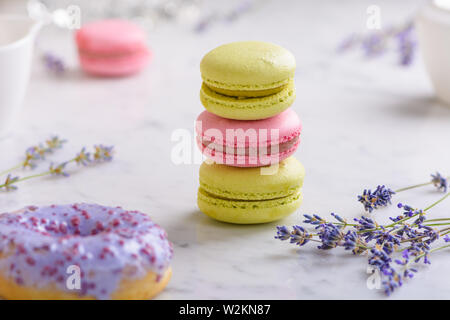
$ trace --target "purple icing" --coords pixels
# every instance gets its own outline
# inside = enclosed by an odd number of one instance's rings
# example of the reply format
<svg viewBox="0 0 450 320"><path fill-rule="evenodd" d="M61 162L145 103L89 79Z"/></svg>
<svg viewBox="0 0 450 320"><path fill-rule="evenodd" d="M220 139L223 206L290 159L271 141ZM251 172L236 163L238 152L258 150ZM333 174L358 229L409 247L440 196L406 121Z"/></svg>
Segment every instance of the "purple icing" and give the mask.
<svg viewBox="0 0 450 320"><path fill-rule="evenodd" d="M135 211L127 211L119 207L114 208L90 204L77 204L73 205L54 205L42 208L28 207L17 213L0 213L0 256L0 272L20 285L42 288L53 284L58 289L68 292L77 292L80 296L89 295L101 299L108 299L117 288L122 279L140 279L152 270L161 277L169 266L173 253L172 244L168 241L166 232L151 220L148 215ZM81 271L81 289L68 289L65 282L70 275L66 272L71 265L77 265Z"/></svg>

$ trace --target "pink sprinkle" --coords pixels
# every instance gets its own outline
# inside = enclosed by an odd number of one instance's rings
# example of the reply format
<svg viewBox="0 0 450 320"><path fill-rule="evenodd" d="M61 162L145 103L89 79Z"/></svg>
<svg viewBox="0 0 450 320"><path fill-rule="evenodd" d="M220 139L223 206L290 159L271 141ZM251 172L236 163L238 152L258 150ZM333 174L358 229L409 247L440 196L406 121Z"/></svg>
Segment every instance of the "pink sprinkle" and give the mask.
<svg viewBox="0 0 450 320"><path fill-rule="evenodd" d="M21 254L26 254L27 252L27 251L23 245L22 244L18 244L17 247L18 253Z"/></svg>
<svg viewBox="0 0 450 320"><path fill-rule="evenodd" d="M26 261L29 265L34 266L36 262L35 261L32 257L28 257L27 256Z"/></svg>
<svg viewBox="0 0 450 320"><path fill-rule="evenodd" d="M81 213L85 219L90 219L90 216L88 212L84 210L81 212Z"/></svg>
<svg viewBox="0 0 450 320"><path fill-rule="evenodd" d="M75 216L71 218L71 224L76 227L80 225L80 221L79 217Z"/></svg>
<svg viewBox="0 0 450 320"><path fill-rule="evenodd" d="M119 226L120 224L120 220L119 219L115 219L112 221L112 225L115 227Z"/></svg>
<svg viewBox="0 0 450 320"><path fill-rule="evenodd" d="M60 232L65 234L66 232L67 234L67 224L64 222L62 222L61 224L60 222L59 229Z"/></svg>
<svg viewBox="0 0 450 320"><path fill-rule="evenodd" d="M103 231L104 229L103 223L101 221L97 221L96 223L96 227L99 231Z"/></svg>

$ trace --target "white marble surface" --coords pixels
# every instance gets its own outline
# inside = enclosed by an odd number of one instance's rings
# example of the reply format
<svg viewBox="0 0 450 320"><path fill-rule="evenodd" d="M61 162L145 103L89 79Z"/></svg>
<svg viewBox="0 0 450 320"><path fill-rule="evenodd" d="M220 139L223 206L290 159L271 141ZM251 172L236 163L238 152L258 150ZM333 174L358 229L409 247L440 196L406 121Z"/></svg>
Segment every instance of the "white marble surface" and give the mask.
<svg viewBox="0 0 450 320"><path fill-rule="evenodd" d="M380 291L366 289L366 259L340 250L321 252L310 246L297 250L290 245L273 239L276 224L297 224L303 213L317 213L324 216L336 212L350 219L364 213L355 196L364 188L386 183L394 188L428 180L431 172L438 170L449 173L450 109L436 102L422 62L418 60L410 69L397 66L393 54L374 61L367 61L358 54L338 55L333 51L337 42L351 31L364 31L367 7L374 3L381 7L383 23L403 21L413 14L418 1L267 1L260 9L229 25L217 24L204 34L196 34L177 26L163 25L148 37L154 52L154 59L149 67L138 76L121 79L101 79L89 77L78 70L71 34L50 28L44 29L39 38L39 47L63 56L71 70L61 78L50 76L36 56L30 85L20 118L13 135L0 141L0 167L4 168L20 160L25 148L55 133L69 140L68 145L51 159L63 160L83 146L97 143L114 144L117 152L113 163L92 168L73 170L70 178L46 178L23 183L15 193L0 193L1 211L14 210L29 204L44 205L53 203L94 202L109 205L118 205L147 212L167 230L174 245L173 278L159 299L288 299L347 298L380 299L385 297ZM202 110L198 95L200 84L199 63L203 54L217 45L239 39L256 39L275 42L291 50L297 58L297 100L293 106L304 122L303 140L296 155L308 169L304 189L305 202L298 212L278 223L252 226L237 226L216 222L201 214L196 205L198 164L176 166L171 161L171 133L181 127L192 132L195 118ZM432 257L433 265L422 269L418 276L396 293L392 298L450 298L449 256L447 250ZM395 199L425 207L440 196L430 188L398 195ZM437 216L448 215L449 203L444 203L431 212ZM387 209L375 213L381 221L396 210ZM5 2L0 2L0 11L6 11ZM45 170L46 164L36 170Z"/></svg>

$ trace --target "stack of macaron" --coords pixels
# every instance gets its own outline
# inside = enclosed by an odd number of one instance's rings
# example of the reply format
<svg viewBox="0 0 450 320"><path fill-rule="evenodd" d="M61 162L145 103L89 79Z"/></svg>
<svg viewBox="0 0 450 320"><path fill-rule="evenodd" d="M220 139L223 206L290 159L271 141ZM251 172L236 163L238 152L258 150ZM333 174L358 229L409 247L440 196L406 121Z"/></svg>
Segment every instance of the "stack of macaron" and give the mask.
<svg viewBox="0 0 450 320"><path fill-rule="evenodd" d="M230 223L245 224L263 223L278 220L294 212L302 202L302 188L305 171L302 164L292 156L299 146L302 127L299 117L293 109L289 108L295 99L294 76L296 64L294 56L287 50L275 44L255 41L229 43L218 47L205 55L200 65L203 82L200 93L201 101L206 110L199 115L196 124L197 143L201 151L208 159L201 165L199 174L200 186L198 193L198 205L201 211L214 219Z"/></svg>

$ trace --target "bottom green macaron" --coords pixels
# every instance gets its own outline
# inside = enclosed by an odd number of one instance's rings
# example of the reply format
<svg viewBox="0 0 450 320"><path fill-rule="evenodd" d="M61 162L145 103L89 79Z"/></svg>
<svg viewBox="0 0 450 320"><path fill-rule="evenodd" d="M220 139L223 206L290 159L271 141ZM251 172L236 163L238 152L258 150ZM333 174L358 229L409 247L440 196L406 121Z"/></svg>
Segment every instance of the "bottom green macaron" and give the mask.
<svg viewBox="0 0 450 320"><path fill-rule="evenodd" d="M203 213L217 220L237 224L250 224L265 223L281 219L289 215L300 207L302 200L302 189L305 172L303 165L293 157L289 157L271 168L244 168L234 167L213 163L214 164L203 163L200 168L200 187L198 193L198 206Z"/></svg>

